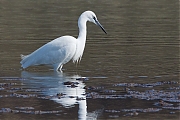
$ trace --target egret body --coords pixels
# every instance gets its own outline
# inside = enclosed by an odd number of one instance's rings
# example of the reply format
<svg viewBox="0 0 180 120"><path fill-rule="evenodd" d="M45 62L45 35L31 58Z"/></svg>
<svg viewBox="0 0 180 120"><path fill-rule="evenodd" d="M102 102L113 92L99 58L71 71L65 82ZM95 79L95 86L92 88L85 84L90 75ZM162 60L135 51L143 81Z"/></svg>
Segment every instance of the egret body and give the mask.
<svg viewBox="0 0 180 120"><path fill-rule="evenodd" d="M31 54L27 55L21 55L22 61L19 63L21 63L21 67L25 68L24 69L30 66L41 65L45 65L53 67L53 69L57 71L61 71L62 68L64 64L65 64L71 60L73 60L73 62L77 62L81 60L85 46L87 30L86 27L86 22L88 21L92 22L97 25L107 34L105 30L101 24L99 22L94 12L90 11L84 11L80 16L78 20L79 34L77 40L75 37L69 36L63 36L55 39L49 42L33 52Z"/></svg>

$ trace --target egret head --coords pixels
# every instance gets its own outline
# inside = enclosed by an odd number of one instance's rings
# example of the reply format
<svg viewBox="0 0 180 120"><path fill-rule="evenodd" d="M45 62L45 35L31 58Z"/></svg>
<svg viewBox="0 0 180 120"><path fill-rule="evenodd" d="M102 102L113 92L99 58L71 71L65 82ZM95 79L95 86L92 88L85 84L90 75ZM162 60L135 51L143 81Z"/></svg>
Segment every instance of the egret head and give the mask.
<svg viewBox="0 0 180 120"><path fill-rule="evenodd" d="M90 22L92 22L97 25L107 34L106 30L105 30L98 20L94 12L90 11L86 11L83 13L85 13L87 18L89 19L86 19Z"/></svg>

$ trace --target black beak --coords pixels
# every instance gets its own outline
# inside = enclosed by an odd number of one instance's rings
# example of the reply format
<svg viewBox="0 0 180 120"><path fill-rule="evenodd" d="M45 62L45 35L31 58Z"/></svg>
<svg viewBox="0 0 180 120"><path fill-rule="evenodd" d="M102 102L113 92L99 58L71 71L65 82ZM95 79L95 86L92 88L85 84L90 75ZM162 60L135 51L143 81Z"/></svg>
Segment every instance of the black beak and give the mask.
<svg viewBox="0 0 180 120"><path fill-rule="evenodd" d="M95 21L98 26L107 34L107 32L106 31L96 18L94 18Z"/></svg>

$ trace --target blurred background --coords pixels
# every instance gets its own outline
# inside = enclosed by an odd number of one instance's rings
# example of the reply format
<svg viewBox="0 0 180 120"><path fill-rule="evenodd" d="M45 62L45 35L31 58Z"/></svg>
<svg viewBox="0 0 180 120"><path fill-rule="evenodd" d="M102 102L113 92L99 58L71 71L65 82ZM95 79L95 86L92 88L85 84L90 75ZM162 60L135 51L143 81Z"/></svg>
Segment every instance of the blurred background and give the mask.
<svg viewBox="0 0 180 120"><path fill-rule="evenodd" d="M126 82L141 83L148 83L160 81L179 81L179 1L173 0L153 0L149 1L139 0L111 0L78 0L74 1L56 0L40 0L36 1L22 0L15 1L11 0L1 0L0 3L0 73L0 83L16 83L15 88L28 89L34 89L33 86L35 86L36 82L44 83L43 79L47 80L48 79L58 81L63 80L67 81L75 75L77 77L72 80L82 76L90 79L82 86L102 86L112 90L116 89L118 90L121 88L115 88L111 85L118 83ZM87 23L87 38L85 50L81 62L77 64L70 62L63 66L63 75L54 75L52 70L45 66L30 67L26 69L29 73L24 74L20 66L20 54L26 55L32 52L46 43L58 37L65 35L78 36L78 32L77 21L81 13L87 10L90 10L94 12L100 22L106 30L108 34L104 34L100 28L91 23ZM113 109L118 110L122 109L113 104L114 101L109 101L106 99L88 99L87 101L91 108L87 107L87 112L95 111L95 113L101 113L101 118L113 118L118 119L122 116L119 112L117 116L102 113L103 109L108 109L107 102ZM63 107L55 108L64 111L60 114L53 117L55 119L59 117L68 119L77 118L78 114L73 114L71 118L69 115L74 111L78 111L79 107L75 106L70 109ZM18 106L12 97L0 97L2 104L1 102L0 108L4 108L7 107L12 109L16 106ZM25 105L23 106L39 106L44 100L36 98L30 101L34 104L27 104L28 100L22 98L17 100ZM161 117L165 114L176 119L178 118L178 113L170 114L166 111L157 112L156 114ZM132 105L128 108L134 108L134 106L142 104L141 108L144 104L139 101L134 102L132 98ZM42 89L39 85L36 89L50 91L46 84ZM30 81L35 80L33 85L27 82L24 84L21 80L24 79ZM56 106L59 102L45 101L50 105ZM0 90L2 96L10 93L6 91L7 89ZM5 119L9 117L6 115L0 115L0 116ZM147 103L147 108L153 106L153 104ZM37 119L38 117L34 115L31 115L32 119ZM161 85L161 91L167 88ZM86 94L85 93L84 87L79 88L84 91L82 94ZM52 87L59 88L53 84L50 86ZM48 95L50 94L45 94L40 92L40 95ZM16 119L20 115L13 115ZM45 116L41 116L40 119L46 118ZM40 76L41 80L40 80L35 76ZM84 107L89 105L83 103ZM41 107L36 109L43 109L42 104ZM58 92L54 91L53 96ZM58 84L63 85L62 81ZM26 94L26 92L19 90L23 93ZM8 82L9 78L14 79L9 81ZM39 75L34 75L35 72ZM45 105L45 108L50 107ZM24 115L22 112L20 116ZM47 117L50 119L51 115ZM118 99L115 100L119 103ZM127 103L123 101L125 105ZM1 87L4 88L3 84ZM163 114L162 116L158 114ZM138 119L142 117L141 115Z"/></svg>

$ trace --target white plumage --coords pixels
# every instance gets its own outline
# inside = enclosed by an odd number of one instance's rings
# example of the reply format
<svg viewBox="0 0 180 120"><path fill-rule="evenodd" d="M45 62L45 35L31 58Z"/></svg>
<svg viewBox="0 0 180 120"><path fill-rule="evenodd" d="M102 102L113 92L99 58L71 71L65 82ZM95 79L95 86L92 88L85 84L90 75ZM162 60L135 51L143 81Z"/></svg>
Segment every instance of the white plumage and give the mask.
<svg viewBox="0 0 180 120"><path fill-rule="evenodd" d="M84 11L80 16L78 20L79 34L79 35L77 39L71 36L63 36L55 39L49 42L41 47L30 54L25 56L23 55L21 55L22 61L19 63L21 63L21 67L25 68L24 69L30 66L41 65L45 65L53 67L54 70L59 71L57 70L61 71L62 68L64 64L65 64L71 60L73 60L73 62L79 62L77 61L81 59L85 47L86 37L86 22L88 21L92 22L101 27L102 30L106 33L105 29L102 26L98 21L96 15L91 11Z"/></svg>

